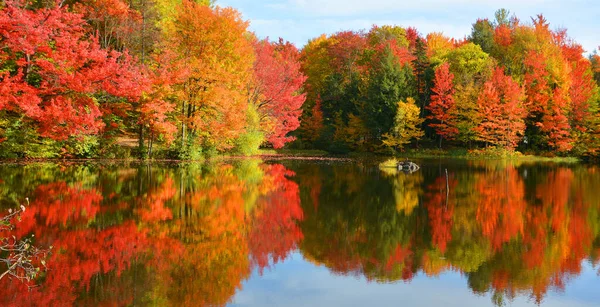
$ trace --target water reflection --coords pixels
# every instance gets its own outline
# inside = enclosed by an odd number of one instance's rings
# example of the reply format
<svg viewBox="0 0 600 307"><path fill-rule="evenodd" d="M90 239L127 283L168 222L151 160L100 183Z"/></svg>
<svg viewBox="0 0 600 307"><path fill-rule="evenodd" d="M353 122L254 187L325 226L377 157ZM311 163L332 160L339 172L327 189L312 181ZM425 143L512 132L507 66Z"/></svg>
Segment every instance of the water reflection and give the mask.
<svg viewBox="0 0 600 307"><path fill-rule="evenodd" d="M34 234L38 246L55 246L48 263L49 270L31 288L26 284L5 279L0 281L0 305L223 305L228 303L255 271L271 270L275 263L284 263L291 252L298 251L309 264L323 266L337 275L363 276L372 283L408 282L421 275L432 277L454 270L464 275L473 293L491 293L494 304L501 304L518 296L527 296L540 303L550 291L561 291L569 281L578 277L586 260L596 264L600 258L600 195L596 189L600 184L598 168L584 166L564 167L550 165L485 162L425 162L419 172L408 174L380 170L375 163L320 163L301 161L284 161L272 163L249 159L215 164L37 164L0 166L0 206L7 209L29 196L31 204L12 234L19 237Z"/></svg>
<svg viewBox="0 0 600 307"><path fill-rule="evenodd" d="M483 161L479 162L427 163L420 173L410 174L385 171L378 173L367 167L363 168L349 165L336 167L310 166L299 166L297 178L300 182L305 219L301 223L305 239L301 244L301 251L304 257L339 274L361 276L376 282L410 281L420 272L432 278L448 271L458 271L466 277L469 286L474 293L491 293L493 302L500 305L520 295L530 297L533 302L541 303L549 291L562 291L569 280L574 279L581 273L583 262L589 260L595 265L600 259L598 253L600 245L600 195L596 189L600 184L600 177L595 167L560 167L551 165L521 164ZM450 168L449 177L445 175L445 167ZM316 192L311 186L319 187Z"/></svg>
<svg viewBox="0 0 600 307"><path fill-rule="evenodd" d="M53 246L55 251L48 261L49 270L36 282L39 286L28 289L30 285L5 279L0 281L0 305L119 305L140 304L199 305L227 303L254 267L264 268L284 259L302 237L296 222L302 219L298 185L289 179L295 174L281 165L269 165L253 160L205 166L181 165L154 167L143 165L52 165L2 166L1 200L5 209L14 206L14 202L29 196L32 201L14 232L17 237L35 233L36 245Z"/></svg>

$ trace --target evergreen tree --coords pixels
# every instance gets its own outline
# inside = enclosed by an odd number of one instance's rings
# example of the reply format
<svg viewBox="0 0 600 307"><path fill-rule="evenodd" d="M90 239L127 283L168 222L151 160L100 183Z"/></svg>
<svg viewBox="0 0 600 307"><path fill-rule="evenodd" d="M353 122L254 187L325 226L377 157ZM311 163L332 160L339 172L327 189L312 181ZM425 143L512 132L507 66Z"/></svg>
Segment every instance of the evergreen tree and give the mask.
<svg viewBox="0 0 600 307"><path fill-rule="evenodd" d="M401 65L396 57L392 52L391 47L386 47L381 55L380 62L376 65L372 73L368 89L368 95L365 102L365 106L369 121L369 125L374 135L378 137L392 128L397 109L397 102L405 100L416 95L415 86L415 78L412 69L409 65Z"/></svg>

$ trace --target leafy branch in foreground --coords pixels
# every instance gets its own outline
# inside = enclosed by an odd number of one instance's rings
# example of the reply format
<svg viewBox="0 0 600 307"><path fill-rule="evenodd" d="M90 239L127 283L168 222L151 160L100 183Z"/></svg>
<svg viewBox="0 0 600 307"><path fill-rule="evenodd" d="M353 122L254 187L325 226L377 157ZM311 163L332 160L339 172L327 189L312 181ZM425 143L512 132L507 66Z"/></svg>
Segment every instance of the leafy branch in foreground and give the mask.
<svg viewBox="0 0 600 307"><path fill-rule="evenodd" d="M33 234L30 238L18 239L13 235L5 235L14 229L14 220L21 221L21 215L27 208L22 204L18 210L9 209L8 214L0 219L0 263L6 265L6 270L0 276L0 280L5 277L15 278L23 282L28 282L33 280L38 277L42 266L45 271L47 269L45 260L49 254L52 247L48 250L40 249L32 245Z"/></svg>

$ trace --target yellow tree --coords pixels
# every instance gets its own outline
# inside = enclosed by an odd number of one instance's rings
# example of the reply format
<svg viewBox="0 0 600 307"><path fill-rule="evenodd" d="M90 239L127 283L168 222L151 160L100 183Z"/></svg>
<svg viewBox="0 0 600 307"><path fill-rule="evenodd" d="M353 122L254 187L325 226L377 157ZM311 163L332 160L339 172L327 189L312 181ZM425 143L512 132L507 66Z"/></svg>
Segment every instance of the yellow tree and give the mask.
<svg viewBox="0 0 600 307"><path fill-rule="evenodd" d="M412 139L420 139L425 133L420 129L423 119L419 117L420 113L420 109L417 107L413 98L409 97L406 102L398 101L397 112L394 120L394 124L390 132L383 135L383 144L387 147L402 150L405 145L410 143Z"/></svg>
<svg viewBox="0 0 600 307"><path fill-rule="evenodd" d="M244 131L247 102L245 98L245 87L251 78L254 53L247 31L248 23L242 20L240 13L231 8L214 8L188 0L184 0L172 22L166 29L166 48L177 54L173 64L183 73L176 85L180 110L182 146L186 146L190 143L221 150L233 147L233 140Z"/></svg>

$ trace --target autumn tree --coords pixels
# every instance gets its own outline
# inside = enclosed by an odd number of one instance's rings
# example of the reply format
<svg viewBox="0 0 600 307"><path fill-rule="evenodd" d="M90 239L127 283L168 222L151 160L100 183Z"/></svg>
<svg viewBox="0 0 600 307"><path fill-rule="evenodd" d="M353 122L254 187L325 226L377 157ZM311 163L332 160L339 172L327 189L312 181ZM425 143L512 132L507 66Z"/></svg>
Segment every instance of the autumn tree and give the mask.
<svg viewBox="0 0 600 307"><path fill-rule="evenodd" d="M439 32L433 32L428 34L426 38L427 46L427 54L430 59L431 63L435 65L441 63L446 55L455 48L454 40L450 38L445 36Z"/></svg>
<svg viewBox="0 0 600 307"><path fill-rule="evenodd" d="M449 65L449 70L454 76L453 83L455 87L455 92L453 97L455 102L455 127L459 130L456 139L466 144L470 144L477 139L474 128L478 125L477 118L477 97L483 85L492 71L493 60L479 46L472 43L468 43L450 51L445 57Z"/></svg>
<svg viewBox="0 0 600 307"><path fill-rule="evenodd" d="M301 108L306 98L306 94L299 93L306 78L300 70L299 53L294 45L281 39L276 43L272 43L267 40L255 41L254 46L256 57L254 64L254 77L249 89L250 101L256 106L261 118L261 128L265 131L267 140L274 148L281 148L286 143L296 138L286 135L300 126L299 118L302 112Z"/></svg>
<svg viewBox="0 0 600 307"><path fill-rule="evenodd" d="M396 115L394 119L394 123L389 133L383 134L383 144L388 147L401 150L403 149L404 145L409 144L414 139L419 140L425 133L419 128L424 119L419 117L420 109L416 106L413 98L409 97L405 102L399 101L397 105Z"/></svg>
<svg viewBox="0 0 600 307"><path fill-rule="evenodd" d="M456 127L454 112L455 103L453 95L454 95L454 89L453 82L454 76L449 70L449 63L444 63L436 69L435 73L434 86L432 89L431 103L426 108L432 113L426 118L431 120L429 126L435 129L437 135L439 136L440 140L439 146L441 147L443 138L451 140L458 134L458 130Z"/></svg>
<svg viewBox="0 0 600 307"><path fill-rule="evenodd" d="M7 2L5 7L0 12L0 31L2 35L2 65L0 99L0 112L6 117L22 118L12 123L33 127L39 136L35 142L39 142L41 137L57 141L81 139L85 136L95 135L103 131L110 108L112 102L118 103L136 101L148 87L147 79L140 71L134 60L128 54L101 49L97 39L86 34L85 24L80 15L71 13L59 6L34 10L27 9L18 2Z"/></svg>
<svg viewBox="0 0 600 307"><path fill-rule="evenodd" d="M595 120L593 114L598 112L598 87L594 79L593 62L583 57L583 47L570 39L567 35L566 30L558 32L556 36L558 43L561 47L562 53L571 69L569 75L570 79L569 94L570 103L568 110L569 123L571 127L571 135L574 145L573 151L579 154L590 151L593 146L591 143L595 129Z"/></svg>
<svg viewBox="0 0 600 307"><path fill-rule="evenodd" d="M526 113L522 103L522 92L520 87L510 76L506 76L502 68L496 68L494 71L490 80L484 84L482 93L479 95L477 103L478 104L479 124L475 129L478 135L479 140L492 145L504 147L509 150L513 150L517 145L524 134Z"/></svg>
<svg viewBox="0 0 600 307"><path fill-rule="evenodd" d="M242 20L239 12L231 8L212 8L192 1L184 0L180 7L166 36L165 48L172 50L177 55L171 65L185 74L181 81L173 85L176 89L179 111L181 146L183 156L196 155L200 152L199 148L224 150L233 147L233 142L244 130L246 112L242 111L247 109L246 86L249 82L252 73L253 49L249 40L245 37L248 23Z"/></svg>

